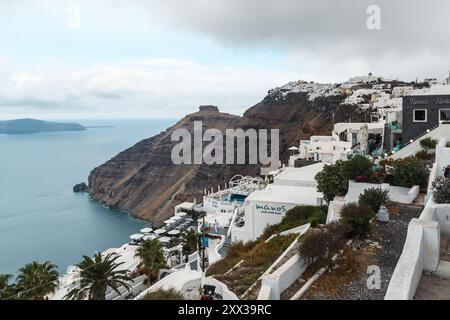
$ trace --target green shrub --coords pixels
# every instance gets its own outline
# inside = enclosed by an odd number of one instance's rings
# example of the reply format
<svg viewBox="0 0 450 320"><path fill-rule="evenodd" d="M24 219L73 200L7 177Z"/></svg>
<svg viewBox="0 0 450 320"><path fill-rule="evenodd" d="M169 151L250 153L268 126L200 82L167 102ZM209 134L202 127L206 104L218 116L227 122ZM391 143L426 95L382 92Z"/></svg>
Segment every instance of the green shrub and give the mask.
<svg viewBox="0 0 450 320"><path fill-rule="evenodd" d="M324 166L323 170L317 174L315 178L318 185L318 191L323 193L325 201L328 203L336 196L342 196L346 194L348 190L348 181L356 179L358 177L363 177L367 178L371 173L372 162L368 158L358 155L347 161L338 161L333 165L328 165Z"/></svg>
<svg viewBox="0 0 450 320"><path fill-rule="evenodd" d="M318 191L324 193L324 200L328 203L333 200L335 196L342 196L346 194L348 190L348 180L345 179L342 174L343 161L338 161L333 165L325 165L322 171L318 173L315 177L318 185L317 187Z"/></svg>
<svg viewBox="0 0 450 320"><path fill-rule="evenodd" d="M156 291L147 293L141 300L184 300L182 293L172 288L168 289L169 290L160 289Z"/></svg>
<svg viewBox="0 0 450 320"><path fill-rule="evenodd" d="M397 186L407 187L409 188L415 185L418 185L422 187L426 186L428 182L429 170L425 163L414 157L411 157L403 159L397 160L393 163L393 169L391 173L392 177L392 183Z"/></svg>
<svg viewBox="0 0 450 320"><path fill-rule="evenodd" d="M423 150L419 151L418 151L415 156L418 159L424 161L431 160L433 156L433 155L428 153L427 151Z"/></svg>
<svg viewBox="0 0 450 320"><path fill-rule="evenodd" d="M309 223L314 227L318 225L326 222L327 210L327 206L297 206L287 211L286 215L279 224L270 226L265 229L260 239L264 240L268 238L272 235Z"/></svg>
<svg viewBox="0 0 450 320"><path fill-rule="evenodd" d="M428 138L422 139L420 142L420 144L424 151L427 152L430 150L435 150L438 143L438 141L429 137Z"/></svg>
<svg viewBox="0 0 450 320"><path fill-rule="evenodd" d="M450 178L448 177L439 177L432 183L433 193L433 200L437 203L442 204L446 203L450 203Z"/></svg>
<svg viewBox="0 0 450 320"><path fill-rule="evenodd" d="M362 203L361 204L351 203L342 208L341 214L342 218L342 222L346 229L346 234L348 238L357 238L355 237L364 238L370 229L370 220L374 215L373 211L366 205Z"/></svg>
<svg viewBox="0 0 450 320"><path fill-rule="evenodd" d="M378 212L381 206L386 204L390 200L388 194L388 190L383 190L380 188L370 188L363 191L365 192L361 194L359 198L359 203L360 203L367 205L374 213Z"/></svg>
<svg viewBox="0 0 450 320"><path fill-rule="evenodd" d="M371 172L372 163L369 159L364 156L357 155L348 160L349 161L344 161L341 169L343 178L348 181L349 180L353 180L357 177L362 176L369 176Z"/></svg>

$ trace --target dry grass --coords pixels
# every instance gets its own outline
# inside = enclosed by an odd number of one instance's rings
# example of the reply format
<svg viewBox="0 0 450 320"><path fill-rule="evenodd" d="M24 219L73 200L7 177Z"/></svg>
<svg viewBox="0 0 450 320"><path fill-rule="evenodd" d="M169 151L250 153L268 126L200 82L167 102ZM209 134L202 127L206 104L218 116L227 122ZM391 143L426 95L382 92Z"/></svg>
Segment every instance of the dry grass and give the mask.
<svg viewBox="0 0 450 320"><path fill-rule="evenodd" d="M366 271L368 266L374 264L377 249L373 246L365 245L358 251L354 251L350 248L346 248L343 253L330 270L322 275L319 279L308 291L301 299L311 299L323 297L330 299L337 299L341 296L341 291L345 286L353 281L358 280ZM316 271L310 270L310 275L314 274L319 269L316 265Z"/></svg>
<svg viewBox="0 0 450 320"><path fill-rule="evenodd" d="M277 236L267 243L260 241L248 251L239 251L239 258L234 261L244 260L244 262L237 268L226 275L222 274L215 276L218 280L224 282L229 288L232 291L239 296L243 294L268 268L287 248L295 239L298 235L291 235L287 236ZM224 260L228 259L228 255Z"/></svg>

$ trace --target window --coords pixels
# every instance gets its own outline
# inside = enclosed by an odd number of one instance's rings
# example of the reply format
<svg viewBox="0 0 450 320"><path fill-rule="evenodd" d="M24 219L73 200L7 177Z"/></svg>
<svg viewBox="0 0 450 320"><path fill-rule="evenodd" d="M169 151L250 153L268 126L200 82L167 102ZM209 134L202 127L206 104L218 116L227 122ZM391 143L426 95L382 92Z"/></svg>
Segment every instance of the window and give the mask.
<svg viewBox="0 0 450 320"><path fill-rule="evenodd" d="M441 122L450 123L450 109L441 109L439 112L439 119Z"/></svg>
<svg viewBox="0 0 450 320"><path fill-rule="evenodd" d="M416 122L427 122L427 110L425 109L414 109L413 114L413 121Z"/></svg>

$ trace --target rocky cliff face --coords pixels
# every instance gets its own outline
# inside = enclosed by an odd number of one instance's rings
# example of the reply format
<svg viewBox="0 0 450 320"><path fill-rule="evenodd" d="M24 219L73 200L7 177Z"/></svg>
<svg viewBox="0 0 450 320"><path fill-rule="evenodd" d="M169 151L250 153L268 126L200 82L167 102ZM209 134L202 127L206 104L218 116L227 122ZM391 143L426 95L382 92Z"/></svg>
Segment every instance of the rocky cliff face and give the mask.
<svg viewBox="0 0 450 320"><path fill-rule="evenodd" d="M243 117L222 113L214 106L202 106L198 112L186 116L176 124L158 135L140 142L119 154L109 161L93 170L89 177L89 191L93 199L103 202L107 205L125 210L137 217L159 222L164 220L173 213L173 207L183 201L200 201L204 190L223 185L236 174L256 176L259 172L259 165L173 165L171 158L172 147L177 143L171 141L171 134L175 129L184 128L193 133L193 122L200 119L203 123L203 130L214 128L223 131L228 128L280 128L280 149L282 160L287 160L287 148L292 145L298 145L300 139L305 139L312 135L330 134L333 125L332 118L334 113L336 122L352 117L355 122L363 117L356 112L357 106L339 105L345 97L339 94L325 95L311 99L309 92L271 92L259 103L246 111Z"/></svg>

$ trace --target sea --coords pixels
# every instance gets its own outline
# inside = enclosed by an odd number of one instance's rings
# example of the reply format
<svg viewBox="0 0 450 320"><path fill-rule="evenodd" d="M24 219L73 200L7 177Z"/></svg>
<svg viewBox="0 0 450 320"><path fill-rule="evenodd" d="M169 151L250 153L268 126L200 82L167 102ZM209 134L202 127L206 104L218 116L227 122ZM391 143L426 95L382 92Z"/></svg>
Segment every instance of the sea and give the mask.
<svg viewBox="0 0 450 320"><path fill-rule="evenodd" d="M118 247L128 241L131 234L137 233L148 223L130 217L126 212L110 209L90 199L87 193L74 193L72 189L75 184L86 181L91 170L141 140L157 134L174 124L175 120L75 120L70 120L89 127L87 131L42 133L21 135L8 135L0 134L0 274L5 273L16 275L19 268L32 261L50 261L58 266L59 274L64 274L69 266L81 262L83 255L91 256L106 249Z"/></svg>

